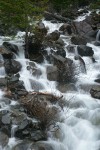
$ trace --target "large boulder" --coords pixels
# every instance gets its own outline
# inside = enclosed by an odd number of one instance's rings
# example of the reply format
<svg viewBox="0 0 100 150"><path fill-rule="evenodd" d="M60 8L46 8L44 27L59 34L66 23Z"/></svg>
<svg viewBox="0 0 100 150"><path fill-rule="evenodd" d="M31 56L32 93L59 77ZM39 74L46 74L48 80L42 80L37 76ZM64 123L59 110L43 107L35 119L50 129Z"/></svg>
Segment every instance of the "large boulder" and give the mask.
<svg viewBox="0 0 100 150"><path fill-rule="evenodd" d="M64 23L59 29L59 31L62 31L64 35L66 33L66 31L69 35L73 33L72 32L71 25L66 23Z"/></svg>
<svg viewBox="0 0 100 150"><path fill-rule="evenodd" d="M46 38L47 40L56 41L59 39L60 35L60 34L58 30L56 30L46 36Z"/></svg>
<svg viewBox="0 0 100 150"><path fill-rule="evenodd" d="M1 145L3 149L8 143L9 141L9 139L8 135L0 131L0 147Z"/></svg>
<svg viewBox="0 0 100 150"><path fill-rule="evenodd" d="M73 35L71 38L71 42L76 45L86 45L88 43L86 42L90 42L88 41L90 40L85 37L78 35Z"/></svg>
<svg viewBox="0 0 100 150"><path fill-rule="evenodd" d="M73 71L74 73L73 65L73 61L71 59L62 57L63 56L57 55L53 55L51 56L53 64L54 65L57 67L58 74L57 72L58 76L57 74L57 81L60 83L68 83L72 81L73 81L74 74Z"/></svg>
<svg viewBox="0 0 100 150"><path fill-rule="evenodd" d="M12 59L5 59L4 62L5 70L7 74L14 74L18 73L21 69L22 68L21 64L17 61Z"/></svg>
<svg viewBox="0 0 100 150"><path fill-rule="evenodd" d="M47 71L46 69L47 73L47 76L48 80L53 81L57 81L59 73L58 74L58 70L57 66L47 66Z"/></svg>
<svg viewBox="0 0 100 150"><path fill-rule="evenodd" d="M2 55L5 59L9 59L13 58L13 53L12 52L7 50L4 46L0 46L0 54L2 54Z"/></svg>
<svg viewBox="0 0 100 150"><path fill-rule="evenodd" d="M9 42L3 42L3 46L7 49L6 50L10 52L10 51L16 53L14 54L18 54L19 48L18 50L18 46Z"/></svg>
<svg viewBox="0 0 100 150"><path fill-rule="evenodd" d="M36 143L31 145L31 149L34 150L54 150L53 145L50 144L45 142L36 142Z"/></svg>
<svg viewBox="0 0 100 150"><path fill-rule="evenodd" d="M93 56L94 52L91 47L84 45L78 45L77 50L78 50L78 54L81 56Z"/></svg>

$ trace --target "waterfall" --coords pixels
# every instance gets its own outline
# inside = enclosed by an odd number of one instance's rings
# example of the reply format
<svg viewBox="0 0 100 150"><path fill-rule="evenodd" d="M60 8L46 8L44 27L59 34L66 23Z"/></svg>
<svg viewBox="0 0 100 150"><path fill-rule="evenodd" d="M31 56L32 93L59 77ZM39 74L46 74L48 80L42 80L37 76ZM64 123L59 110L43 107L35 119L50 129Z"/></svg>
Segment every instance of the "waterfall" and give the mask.
<svg viewBox="0 0 100 150"><path fill-rule="evenodd" d="M5 76L5 72L4 63L3 57L0 53L0 74L1 78L3 76Z"/></svg>
<svg viewBox="0 0 100 150"><path fill-rule="evenodd" d="M20 74L20 78L24 83L25 89L28 91L36 91L34 90L36 89L32 88L31 82L30 80L34 81L38 84L42 85L42 89L38 90L41 92L47 92L58 95L62 95L64 99L64 104L63 109L60 110L60 119L58 123L57 121L57 124L59 128L60 129L56 131L57 133L56 137L53 132L49 131L48 132L48 140L46 141L42 141L40 142L45 144L46 143L51 145L50 149L55 150L99 150L100 148L100 101L91 97L89 92L89 88L97 84L94 81L99 74L100 76L100 70L97 68L100 68L100 48L95 46L92 44L88 43L87 45L91 47L94 50L95 58L97 61L96 63L92 63L90 58L86 57L84 57L80 58L80 57L77 50L77 46L75 46L75 51L73 54L69 53L66 49L69 41L70 44L70 37L66 36L61 36L61 37L65 44L66 57L70 58L74 60L80 66L79 62L80 63L82 68L78 75L76 75L77 80L76 83L77 87L77 91L71 91L71 90L64 93L62 93L58 90L56 81L52 81L48 80L47 75L47 71L46 73L47 66L53 66L53 64L49 64L45 59L43 63L39 64L35 62L34 63L36 68L37 68L41 71L41 75L39 76L32 75L32 72L29 70L27 70L31 61L30 60L25 58L24 50L21 44L17 42L19 50L18 56L17 54L16 57L16 61L21 62L19 63L23 66L19 73ZM7 147L3 149L0 146L0 150L12 150L15 148L11 148L18 144L19 139L15 138L15 133L17 129L20 124L17 125L12 123L11 136L9 139ZM2 101L4 93L1 89L0 92L0 104L2 107L1 106L0 110L9 110L11 107L11 112L13 111L12 106L17 104L12 102L11 103L11 104L6 103L8 104L3 105ZM50 22L44 20L44 24L49 26L50 29L49 29L48 33L58 29L58 27L62 24L54 24ZM0 78L5 77L5 70L3 65L4 61L3 60L2 55L0 55ZM96 39L98 41L100 37L100 31L99 29ZM75 57L76 55L78 59L78 61L74 59ZM83 71L87 71L87 73L86 74L81 72ZM53 104L53 106L57 106L58 108L58 104ZM27 142L29 139L25 141L24 138L21 140ZM17 109L19 109L19 105L18 104ZM88 70L85 70L85 66L86 68ZM16 111L14 115L18 114L16 113ZM12 98L11 101L13 101ZM21 109L20 112L22 111ZM32 117L31 120L33 119ZM29 150L31 149L26 149Z"/></svg>
<svg viewBox="0 0 100 150"><path fill-rule="evenodd" d="M100 41L100 30L98 30L96 37L96 41Z"/></svg>

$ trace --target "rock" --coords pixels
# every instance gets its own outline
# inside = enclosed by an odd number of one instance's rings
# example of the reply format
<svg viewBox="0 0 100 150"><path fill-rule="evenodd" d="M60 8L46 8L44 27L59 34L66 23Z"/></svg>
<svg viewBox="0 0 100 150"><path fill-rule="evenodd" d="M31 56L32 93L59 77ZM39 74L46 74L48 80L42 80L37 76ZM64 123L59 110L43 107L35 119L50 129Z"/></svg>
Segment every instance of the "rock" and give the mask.
<svg viewBox="0 0 100 150"><path fill-rule="evenodd" d="M57 81L58 77L59 73L58 75L58 70L57 66L47 66L47 79L51 81Z"/></svg>
<svg viewBox="0 0 100 150"><path fill-rule="evenodd" d="M4 62L5 70L7 74L14 74L18 73L21 69L21 67L22 67L20 63L15 60L11 59L10 61L10 59L6 59Z"/></svg>
<svg viewBox="0 0 100 150"><path fill-rule="evenodd" d="M1 46L0 47L0 54L2 54L3 58L8 59L12 59L13 57L13 53L12 52L7 50L5 47Z"/></svg>
<svg viewBox="0 0 100 150"><path fill-rule="evenodd" d="M12 111L11 117L12 115L12 123L15 125L17 125L21 128L25 128L23 127L27 126L27 121L24 120L27 120L27 115L23 112L18 111L20 110L14 109ZM24 122L24 121L25 121L26 122ZM25 123L25 126L24 124Z"/></svg>
<svg viewBox="0 0 100 150"><path fill-rule="evenodd" d="M32 54L31 52L29 55L30 60L33 61L37 62L38 63L42 63L44 61L44 57L43 57L42 53Z"/></svg>
<svg viewBox="0 0 100 150"><path fill-rule="evenodd" d="M48 40L57 41L59 39L60 35L60 33L56 30L46 36L47 41Z"/></svg>
<svg viewBox="0 0 100 150"><path fill-rule="evenodd" d="M11 122L11 118L10 114L5 114L7 115L2 116L2 123L4 124L8 124L8 126Z"/></svg>
<svg viewBox="0 0 100 150"><path fill-rule="evenodd" d="M100 42L99 41L95 41L93 44L96 46L100 46Z"/></svg>
<svg viewBox="0 0 100 150"><path fill-rule="evenodd" d="M60 83L68 83L72 81L73 79L73 74L74 76L73 70L74 72L73 67L73 61L71 59L67 58L63 58L62 56L58 55L52 55L53 63L53 65L57 66L58 72L58 76L57 81Z"/></svg>
<svg viewBox="0 0 100 150"><path fill-rule="evenodd" d="M79 55L82 56L93 56L94 52L91 47L83 45L78 45L77 50Z"/></svg>
<svg viewBox="0 0 100 150"><path fill-rule="evenodd" d="M90 33L88 32L93 31L92 26L91 28L91 24L90 24L85 20L78 22L74 22L74 24L79 35L83 36L87 36L87 33Z"/></svg>
<svg viewBox="0 0 100 150"><path fill-rule="evenodd" d="M42 41L43 43L43 37L42 33L38 32L40 33L35 33L35 35L30 37L28 45L28 51L29 59L33 61L35 61L39 63L43 62L44 61L43 54L42 56L41 51L43 48Z"/></svg>
<svg viewBox="0 0 100 150"><path fill-rule="evenodd" d="M96 79L94 81L98 83L100 83L100 78Z"/></svg>
<svg viewBox="0 0 100 150"><path fill-rule="evenodd" d="M35 144L31 145L31 149L34 150L54 150L52 145L48 143L44 142L36 142Z"/></svg>
<svg viewBox="0 0 100 150"><path fill-rule="evenodd" d="M0 88L5 88L7 85L7 79L5 78L0 78Z"/></svg>
<svg viewBox="0 0 100 150"><path fill-rule="evenodd" d="M69 53L75 53L75 46L71 45L69 45L66 47Z"/></svg>
<svg viewBox="0 0 100 150"><path fill-rule="evenodd" d="M39 130L35 131L32 131L32 129L30 135L31 133L31 140L35 141L46 140L47 140L46 137L43 132Z"/></svg>
<svg viewBox="0 0 100 150"><path fill-rule="evenodd" d="M100 99L100 86L95 87L91 88L90 93L93 98L95 98Z"/></svg>
<svg viewBox="0 0 100 150"><path fill-rule="evenodd" d="M40 77L38 76L42 75L42 73L40 69L36 67L35 63L33 62L29 62L29 65L27 69L30 70L31 70L33 76L35 76Z"/></svg>
<svg viewBox="0 0 100 150"><path fill-rule="evenodd" d="M65 45L63 40L60 38L54 43L61 45L59 46L64 46Z"/></svg>
<svg viewBox="0 0 100 150"><path fill-rule="evenodd" d="M71 83L69 84L58 84L57 87L58 90L63 93L70 91L77 91L77 89L75 85L76 84Z"/></svg>
<svg viewBox="0 0 100 150"><path fill-rule="evenodd" d="M26 141L22 141L24 142L21 142L16 145L11 149L13 150L29 150L30 148L31 142Z"/></svg>
<svg viewBox="0 0 100 150"><path fill-rule="evenodd" d="M18 50L18 46L9 42L3 42L3 46L7 49L6 50L10 52L10 51L16 53L14 54L18 54L19 48Z"/></svg>
<svg viewBox="0 0 100 150"><path fill-rule="evenodd" d="M30 79L30 81L32 88L34 91L38 91L44 89L43 85L37 81Z"/></svg>
<svg viewBox="0 0 100 150"><path fill-rule="evenodd" d="M20 98L20 101L22 105L26 108L28 113L32 115L32 117L34 117L40 121L41 125L41 129L45 131L45 130L47 127L48 125L49 127L50 122L53 122L51 121L56 122L58 120L59 116L59 109L51 104L52 103L50 102L55 103L62 97L58 97L51 95L53 94L45 93L38 92L34 92L29 94L25 97L23 98Z"/></svg>
<svg viewBox="0 0 100 150"><path fill-rule="evenodd" d="M71 42L76 45L86 45L88 41L89 40L85 39L87 38L79 35L73 35L71 39Z"/></svg>
<svg viewBox="0 0 100 150"><path fill-rule="evenodd" d="M0 131L0 146L4 147L8 144L9 140L8 134L7 136L5 133L4 133Z"/></svg>
<svg viewBox="0 0 100 150"><path fill-rule="evenodd" d="M64 34L67 32L70 36L72 33L71 25L70 25L66 23L64 23L59 29L59 31L63 31L63 35Z"/></svg>

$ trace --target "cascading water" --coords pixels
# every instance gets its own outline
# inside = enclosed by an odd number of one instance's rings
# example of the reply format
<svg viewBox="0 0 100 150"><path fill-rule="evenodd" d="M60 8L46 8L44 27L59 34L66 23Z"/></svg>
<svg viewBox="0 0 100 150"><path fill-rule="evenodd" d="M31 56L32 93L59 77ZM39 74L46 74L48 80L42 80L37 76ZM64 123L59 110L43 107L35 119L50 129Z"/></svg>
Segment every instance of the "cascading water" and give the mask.
<svg viewBox="0 0 100 150"><path fill-rule="evenodd" d="M86 65L87 74L79 73L77 77L77 84L76 82L77 90L76 92L70 91L65 93L61 93L64 97L66 100L66 104L60 114L61 114L61 122L58 123L61 132L58 139L55 139L51 133L48 139L47 143L51 144L54 150L89 150L87 149L94 150L99 150L100 146L100 102L96 99L92 98L88 92L87 91L87 87L90 86L95 85L94 79L98 76L100 72L96 69L100 67L100 47L95 46L92 44L88 43L87 45L93 48L94 52L94 56L96 60L96 63L92 63L91 59L89 58L83 57L83 59ZM32 76L31 70L27 70L27 66L29 65L30 61L31 60L25 59L23 47L18 44L20 50L18 56L16 56L16 60L20 62L22 66L22 68L20 72L19 71L20 77L20 81L21 79L24 83L25 87L27 91L31 91L35 90L31 85L30 79L34 80L42 84L43 88L39 91L44 91L52 93L60 94L60 93L56 87L56 82L47 80L46 70L46 66L50 65L46 60L43 64L39 64L35 63L36 67L40 69L42 73L40 77ZM65 43L66 57L68 57L74 60L75 62L77 65L77 60L75 61L74 58L75 55L78 55L77 50L77 46L74 54L68 53L66 47L70 41L70 37L65 36L61 36L63 40ZM15 131L17 127L16 125L13 125L12 128L11 138L9 140L8 147L3 150L12 150L12 147L18 142L14 137ZM57 24L53 24L49 22L44 21L45 25L49 26L50 30L48 31L51 32L57 29ZM0 67L0 77L5 76L4 68ZM2 98L4 93L0 90L0 99ZM3 62L2 56L0 54L1 62ZM98 41L99 37L100 33L98 33L97 38ZM0 148L0 150L4 149Z"/></svg>
<svg viewBox="0 0 100 150"><path fill-rule="evenodd" d="M96 37L96 41L100 41L100 31L99 29Z"/></svg>

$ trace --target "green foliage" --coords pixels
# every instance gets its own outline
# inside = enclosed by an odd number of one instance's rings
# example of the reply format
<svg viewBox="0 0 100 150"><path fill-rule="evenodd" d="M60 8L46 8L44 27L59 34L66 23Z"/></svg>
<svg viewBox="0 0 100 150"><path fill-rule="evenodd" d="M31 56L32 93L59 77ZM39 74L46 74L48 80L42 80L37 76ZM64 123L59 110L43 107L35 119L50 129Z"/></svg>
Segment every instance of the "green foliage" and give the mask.
<svg viewBox="0 0 100 150"><path fill-rule="evenodd" d="M90 8L93 9L100 9L100 0L98 0L96 1L92 3L91 2Z"/></svg>
<svg viewBox="0 0 100 150"><path fill-rule="evenodd" d="M37 19L40 18L41 14L44 10L45 9L45 5L47 2L47 0L39 0L41 1L37 0L0 0L0 22L1 22L8 28L12 26L14 26L12 27L22 28L26 29L32 21Z"/></svg>

